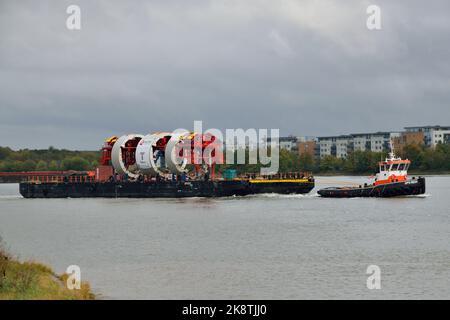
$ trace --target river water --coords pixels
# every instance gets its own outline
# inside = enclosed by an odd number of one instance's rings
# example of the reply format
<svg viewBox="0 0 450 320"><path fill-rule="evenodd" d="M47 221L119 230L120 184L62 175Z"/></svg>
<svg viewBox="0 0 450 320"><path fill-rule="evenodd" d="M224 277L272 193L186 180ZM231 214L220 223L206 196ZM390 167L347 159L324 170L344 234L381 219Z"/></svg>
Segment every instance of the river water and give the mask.
<svg viewBox="0 0 450 320"><path fill-rule="evenodd" d="M364 182L365 177L317 177L317 186L309 195L263 195L240 198L202 199L24 199L19 196L17 184L0 184L0 234L10 251L23 260L34 259L50 265L59 273L63 273L69 265L80 265L82 280L89 281L94 291L103 298L120 299L424 299L450 299L450 176L427 177L427 195L389 199L326 199L317 197L316 188L330 185ZM366 283L368 265L377 265L381 271L381 289L368 290Z"/></svg>

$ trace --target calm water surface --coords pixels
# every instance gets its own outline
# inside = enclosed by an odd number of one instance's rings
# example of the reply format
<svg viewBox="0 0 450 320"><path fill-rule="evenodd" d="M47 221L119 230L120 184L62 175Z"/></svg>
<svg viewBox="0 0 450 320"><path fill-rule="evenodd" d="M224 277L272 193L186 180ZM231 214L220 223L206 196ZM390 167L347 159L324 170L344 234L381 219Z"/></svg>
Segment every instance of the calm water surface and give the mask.
<svg viewBox="0 0 450 320"><path fill-rule="evenodd" d="M24 199L19 196L17 184L0 184L0 233L11 252L23 259L35 259L51 265L60 274L69 266L75 264L81 267L83 280L88 280L96 293L105 298L146 299L315 299L323 298L364 299L392 299L450 298L450 176L427 177L427 195L392 199L323 199L316 195L317 188L307 195L262 195L243 198L166 200L158 199ZM381 268L382 290L368 290L366 286L366 267L373 263ZM317 177L317 187L364 181L364 177Z"/></svg>

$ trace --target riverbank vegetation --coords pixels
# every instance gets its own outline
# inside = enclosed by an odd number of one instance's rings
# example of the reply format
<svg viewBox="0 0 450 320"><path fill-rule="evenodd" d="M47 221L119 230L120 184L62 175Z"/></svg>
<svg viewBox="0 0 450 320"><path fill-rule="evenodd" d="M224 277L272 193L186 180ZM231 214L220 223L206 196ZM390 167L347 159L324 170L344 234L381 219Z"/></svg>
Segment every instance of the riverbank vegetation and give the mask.
<svg viewBox="0 0 450 320"><path fill-rule="evenodd" d="M94 299L95 295L91 291L89 284L84 282L81 285L81 289L77 290L69 290L65 285L67 279L67 275L57 275L47 266L37 262L21 262L8 253L5 248L0 239L0 300L87 300Z"/></svg>
<svg viewBox="0 0 450 320"><path fill-rule="evenodd" d="M47 171L70 170L77 170L81 171L88 170L92 170L97 166L100 155L100 151L73 151L62 149L56 149L50 146L48 149L36 150L23 149L21 150L15 151L7 147L0 147L0 171L8 172L31 171Z"/></svg>
<svg viewBox="0 0 450 320"><path fill-rule="evenodd" d="M79 151L59 150L52 147L42 150L30 150L26 149L14 151L9 148L0 147L0 171L12 172L19 171L73 170L93 170L97 166L101 151ZM357 151L350 153L346 159L339 158L332 156L327 156L321 159L317 159L309 154L300 155L286 150L280 150L280 172L308 171L323 174L367 174L376 172L379 160L386 158L386 152ZM404 147L402 151L397 153L403 158L409 158L412 162L410 172L431 173L450 173L450 145L441 144L433 148L426 148L422 146L410 145ZM245 165L219 165L219 171L229 168L235 169L239 172L259 172L261 165L257 164Z"/></svg>
<svg viewBox="0 0 450 320"><path fill-rule="evenodd" d="M403 158L411 160L410 172L429 173L446 173L450 172L450 145L439 144L434 148L427 148L415 145L410 145L406 146L396 154ZM339 173L356 174L375 173L378 169L378 162L385 159L387 152L356 151L348 155L347 159L341 159L334 157L326 157L315 163L316 172L327 173Z"/></svg>

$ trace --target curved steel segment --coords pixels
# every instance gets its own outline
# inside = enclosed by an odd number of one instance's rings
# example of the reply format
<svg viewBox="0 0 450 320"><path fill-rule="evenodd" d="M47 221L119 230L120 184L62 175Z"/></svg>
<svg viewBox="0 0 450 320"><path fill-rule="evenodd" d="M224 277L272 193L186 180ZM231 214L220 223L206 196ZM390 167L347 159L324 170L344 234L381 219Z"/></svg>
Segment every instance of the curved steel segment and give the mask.
<svg viewBox="0 0 450 320"><path fill-rule="evenodd" d="M136 163L140 173L152 175L163 174L165 167L165 152L161 150L158 150L157 145L160 140L167 137L171 137L171 133L163 132L159 132L146 135L142 139L139 143L136 150Z"/></svg>
<svg viewBox="0 0 450 320"><path fill-rule="evenodd" d="M138 178L139 176L138 170L135 159L135 150L129 151L135 148L138 143L143 137L143 135L137 134L130 134L122 136L114 143L111 154L111 161L114 168L117 173L122 174L126 174L132 178ZM127 158L134 160L127 162Z"/></svg>
<svg viewBox="0 0 450 320"><path fill-rule="evenodd" d="M165 151L165 158L167 167L171 173L176 174L187 172L186 166L188 162L187 157L179 155L181 151L180 148L180 144L183 140L187 136L191 134L188 130L181 130L172 133L172 137L167 144Z"/></svg>

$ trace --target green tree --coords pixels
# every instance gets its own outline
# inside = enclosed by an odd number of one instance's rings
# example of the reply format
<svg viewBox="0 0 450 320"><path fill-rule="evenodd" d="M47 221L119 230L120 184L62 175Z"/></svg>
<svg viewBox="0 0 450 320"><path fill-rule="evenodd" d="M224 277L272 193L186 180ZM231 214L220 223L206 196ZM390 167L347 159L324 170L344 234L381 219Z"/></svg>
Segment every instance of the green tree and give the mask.
<svg viewBox="0 0 450 320"><path fill-rule="evenodd" d="M298 155L294 153L287 150L282 149L279 153L279 171L282 172L290 172L297 171L299 167L299 160Z"/></svg>
<svg viewBox="0 0 450 320"><path fill-rule="evenodd" d="M22 171L35 171L36 167L36 162L30 159L25 161L22 164Z"/></svg>
<svg viewBox="0 0 450 320"><path fill-rule="evenodd" d="M46 162L42 160L40 160L36 165L36 171L44 171L48 170L48 167Z"/></svg>
<svg viewBox="0 0 450 320"><path fill-rule="evenodd" d="M6 147L0 147L0 160L6 159L7 158L11 155L12 151L10 148Z"/></svg>
<svg viewBox="0 0 450 320"><path fill-rule="evenodd" d="M89 170L90 168L90 163L86 160L78 156L74 156L76 157L71 157L63 160L62 163L62 169L65 170L75 170L80 171Z"/></svg>
<svg viewBox="0 0 450 320"><path fill-rule="evenodd" d="M318 167L321 172L341 172L344 166L344 160L335 156L327 155L319 160L319 162Z"/></svg>
<svg viewBox="0 0 450 320"><path fill-rule="evenodd" d="M436 165L434 169L437 170L450 170L450 144L438 144L435 149L435 153L438 155L439 161Z"/></svg>
<svg viewBox="0 0 450 320"><path fill-rule="evenodd" d="M56 171L60 170L60 167L57 161L56 160L52 160L50 162L49 161L48 170L52 171Z"/></svg>
<svg viewBox="0 0 450 320"><path fill-rule="evenodd" d="M8 160L2 160L4 161L0 161L0 172L3 171L5 172L6 170L6 172L9 171L9 165Z"/></svg>
<svg viewBox="0 0 450 320"><path fill-rule="evenodd" d="M90 164L90 168L95 168L99 166L99 164L98 160L92 160Z"/></svg>
<svg viewBox="0 0 450 320"><path fill-rule="evenodd" d="M411 145L406 145L403 149L401 154L403 158L411 160L412 164L411 165L411 169L415 169L423 167L423 163L424 155L423 148L415 144L409 144Z"/></svg>
<svg viewBox="0 0 450 320"><path fill-rule="evenodd" d="M378 162L384 157L384 153L379 153L368 151L361 151L357 150L349 154L346 160L344 165L345 171L353 173L364 173L375 172L378 168Z"/></svg>
<svg viewBox="0 0 450 320"><path fill-rule="evenodd" d="M303 154L299 156L299 167L301 171L313 171L315 166L314 159L310 154Z"/></svg>

